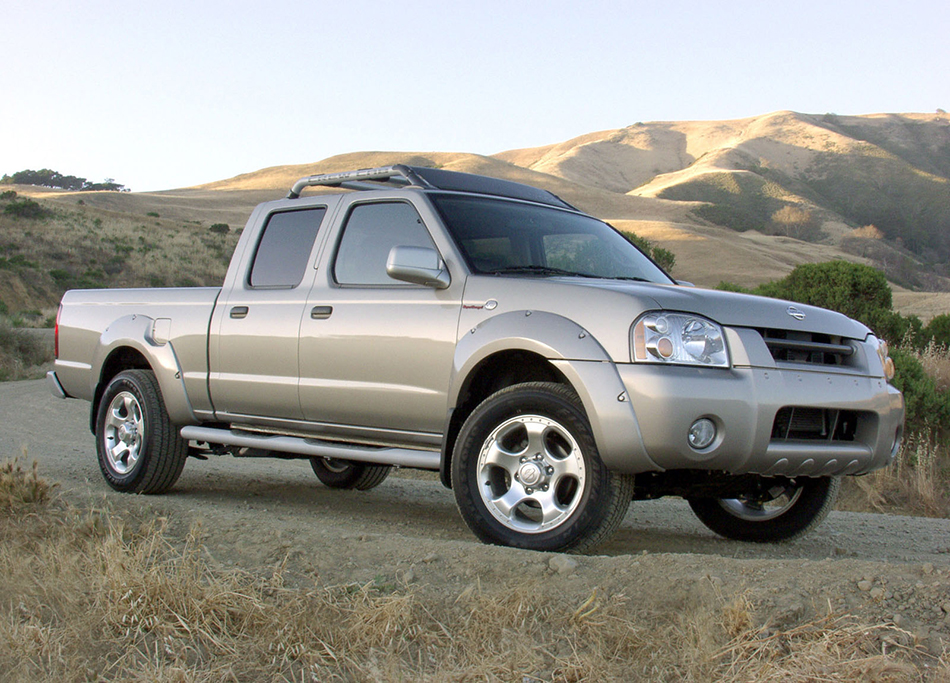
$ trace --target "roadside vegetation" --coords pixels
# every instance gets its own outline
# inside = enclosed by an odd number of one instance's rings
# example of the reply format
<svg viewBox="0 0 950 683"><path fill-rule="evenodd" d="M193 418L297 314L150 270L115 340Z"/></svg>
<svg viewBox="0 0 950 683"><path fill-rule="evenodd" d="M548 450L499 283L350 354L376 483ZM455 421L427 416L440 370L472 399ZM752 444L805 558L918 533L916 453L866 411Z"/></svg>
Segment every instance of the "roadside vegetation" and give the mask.
<svg viewBox="0 0 950 683"><path fill-rule="evenodd" d="M0 381L6 381L30 379L37 379L45 375L53 359L53 339L51 333L44 335L42 331L31 329L23 329L22 325L24 321L22 316L8 317L0 308Z"/></svg>
<svg viewBox="0 0 950 683"><path fill-rule="evenodd" d="M183 286L220 286L241 231L232 229L224 223L203 224L197 221L178 221L162 218L154 211L137 215L96 208L79 199L73 204L21 197L11 189L0 193L0 302L11 312L27 308L53 308L67 289L84 288Z"/></svg>
<svg viewBox="0 0 950 683"><path fill-rule="evenodd" d="M38 473L15 460L0 467L0 669L9 681L129 680L134 681L313 681L317 680L540 681L574 682L642 679L677 681L800 681L829 680L940 681L950 674L950 661L915 647L914 636L890 624L864 623L848 613L830 613L784 625L780 630L763 623L747 594L725 595L717 588L674 608L641 596L595 592L576 601L521 577L506 585L459 588L457 595L426 594L424 588L385 576L367 584L325 585L315 578L290 574L280 563L264 573L222 569L205 552L199 527L175 536L161 519L144 521L117 512L71 507Z"/></svg>

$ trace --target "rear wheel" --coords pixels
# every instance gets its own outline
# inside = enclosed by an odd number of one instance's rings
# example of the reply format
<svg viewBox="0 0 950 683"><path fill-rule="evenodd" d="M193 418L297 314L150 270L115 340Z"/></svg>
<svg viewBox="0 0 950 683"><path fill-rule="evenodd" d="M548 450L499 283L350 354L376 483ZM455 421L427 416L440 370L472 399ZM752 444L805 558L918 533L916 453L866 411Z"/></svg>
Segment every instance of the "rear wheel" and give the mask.
<svg viewBox="0 0 950 683"><path fill-rule="evenodd" d="M388 465L378 465L334 458L315 457L310 459L311 466L318 479L325 485L331 488L366 490L374 488L383 482L389 474L392 468Z"/></svg>
<svg viewBox="0 0 950 683"><path fill-rule="evenodd" d="M96 424L96 440L99 465L105 479L113 489L124 492L152 494L164 493L174 485L181 473L188 455L188 446L169 419L158 382L151 370L134 369L121 372L109 382L99 403Z"/></svg>
<svg viewBox="0 0 950 683"><path fill-rule="evenodd" d="M473 532L485 542L537 550L582 552L605 540L620 524L632 498L633 478L609 472L599 457L590 426L576 395L568 388L554 383L527 383L509 387L489 397L472 412L463 425L454 450L452 466L453 488L461 515Z"/></svg>
<svg viewBox="0 0 950 683"><path fill-rule="evenodd" d="M729 539L756 542L779 542L792 540L805 534L817 526L834 507L840 487L840 478L833 477L813 478L801 477L794 479L763 479L760 491L743 497L726 499L704 498L689 499L690 506L701 522L714 532Z"/></svg>

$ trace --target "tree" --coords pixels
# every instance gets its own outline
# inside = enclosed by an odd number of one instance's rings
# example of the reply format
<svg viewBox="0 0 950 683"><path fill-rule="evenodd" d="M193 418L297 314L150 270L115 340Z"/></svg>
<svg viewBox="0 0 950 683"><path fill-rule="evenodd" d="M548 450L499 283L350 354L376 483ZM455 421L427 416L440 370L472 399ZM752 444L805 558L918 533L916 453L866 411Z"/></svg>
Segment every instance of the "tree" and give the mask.
<svg viewBox="0 0 950 683"><path fill-rule="evenodd" d="M772 214L771 221L776 231L784 233L786 237L804 240L814 240L820 234L820 225L813 212L795 205L787 204Z"/></svg>
<svg viewBox="0 0 950 683"><path fill-rule="evenodd" d="M97 190L114 191L121 191L125 189L124 185L115 182L113 178L107 178L103 183L91 183L85 178L63 174L49 169L41 169L39 170L27 170L19 171L12 175L5 175L0 179L0 183L29 185L76 191L93 191Z"/></svg>
<svg viewBox="0 0 950 683"><path fill-rule="evenodd" d="M632 232L624 231L619 231L622 236L629 242L637 247L656 262L663 270L669 273L673 268L675 264L675 255L669 250L656 246L650 241Z"/></svg>

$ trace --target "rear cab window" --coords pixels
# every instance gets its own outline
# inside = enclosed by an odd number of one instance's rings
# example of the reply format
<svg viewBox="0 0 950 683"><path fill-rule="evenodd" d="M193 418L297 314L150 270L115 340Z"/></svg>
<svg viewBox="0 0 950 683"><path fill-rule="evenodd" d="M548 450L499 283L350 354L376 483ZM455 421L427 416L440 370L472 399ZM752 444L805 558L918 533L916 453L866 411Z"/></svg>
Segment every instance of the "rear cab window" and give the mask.
<svg viewBox="0 0 950 683"><path fill-rule="evenodd" d="M305 273L320 226L328 209L322 206L310 208L273 213L268 219L258 243L248 277L248 285L252 288L286 288L291 289L299 285Z"/></svg>

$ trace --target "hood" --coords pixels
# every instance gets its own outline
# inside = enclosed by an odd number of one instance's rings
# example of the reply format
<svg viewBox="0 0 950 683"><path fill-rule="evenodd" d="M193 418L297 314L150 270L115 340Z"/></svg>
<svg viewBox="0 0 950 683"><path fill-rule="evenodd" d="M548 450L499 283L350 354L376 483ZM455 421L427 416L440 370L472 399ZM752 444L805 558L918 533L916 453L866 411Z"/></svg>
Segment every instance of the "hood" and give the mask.
<svg viewBox="0 0 950 683"><path fill-rule="evenodd" d="M862 340L871 332L866 326L840 313L809 305L765 297L715 290L679 286L644 283L608 283L600 282L599 286L641 297L647 296L653 299L660 309L699 314L725 326L776 329L826 334ZM792 316L790 309L797 314Z"/></svg>

